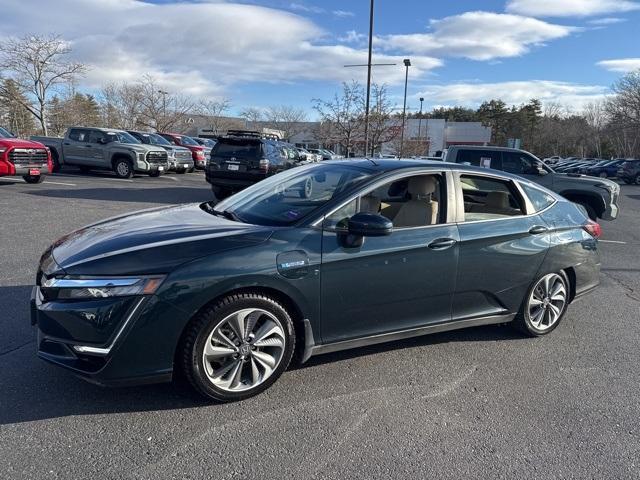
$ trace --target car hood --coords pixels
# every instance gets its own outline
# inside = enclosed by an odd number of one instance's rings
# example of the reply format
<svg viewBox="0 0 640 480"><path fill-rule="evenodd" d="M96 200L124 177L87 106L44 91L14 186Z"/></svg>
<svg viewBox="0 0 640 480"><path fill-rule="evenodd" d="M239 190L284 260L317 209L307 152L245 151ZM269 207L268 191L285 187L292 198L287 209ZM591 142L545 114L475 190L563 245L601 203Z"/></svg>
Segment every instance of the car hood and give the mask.
<svg viewBox="0 0 640 480"><path fill-rule="evenodd" d="M610 180L604 179L605 178L593 177L583 174L565 173L555 172L555 178L564 182L571 183L575 182L577 186L578 185L588 185L597 186L608 185L612 188L616 189L618 186L618 184Z"/></svg>
<svg viewBox="0 0 640 480"><path fill-rule="evenodd" d="M120 275L166 273L183 263L221 251L261 243L270 236L272 229L228 220L205 212L198 203L180 206L156 208L109 219L83 228L67 235L53 244L49 252L61 270L70 275Z"/></svg>
<svg viewBox="0 0 640 480"><path fill-rule="evenodd" d="M24 148L33 148L42 149L46 147L38 142L29 140L25 140L16 138L0 138L0 145L7 147Z"/></svg>
<svg viewBox="0 0 640 480"><path fill-rule="evenodd" d="M143 144L129 144L121 143L119 144L130 148L135 151L140 153L157 152L165 152L165 149L158 146Z"/></svg>

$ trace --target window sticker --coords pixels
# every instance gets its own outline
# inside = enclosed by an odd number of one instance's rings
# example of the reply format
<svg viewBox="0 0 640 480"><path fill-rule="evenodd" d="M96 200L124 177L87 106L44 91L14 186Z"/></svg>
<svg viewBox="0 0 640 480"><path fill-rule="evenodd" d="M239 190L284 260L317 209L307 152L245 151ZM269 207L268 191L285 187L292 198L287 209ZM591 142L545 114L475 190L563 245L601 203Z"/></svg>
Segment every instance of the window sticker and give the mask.
<svg viewBox="0 0 640 480"><path fill-rule="evenodd" d="M481 157L480 160L480 166L484 168L491 168L491 158L489 157Z"/></svg>

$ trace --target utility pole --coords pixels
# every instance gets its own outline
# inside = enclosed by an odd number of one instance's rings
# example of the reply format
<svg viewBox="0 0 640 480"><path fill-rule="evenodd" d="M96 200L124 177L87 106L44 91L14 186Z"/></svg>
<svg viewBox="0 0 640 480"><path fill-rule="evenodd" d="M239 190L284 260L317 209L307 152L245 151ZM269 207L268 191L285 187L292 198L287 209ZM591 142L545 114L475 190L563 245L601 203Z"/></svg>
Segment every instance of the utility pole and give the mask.
<svg viewBox="0 0 640 480"><path fill-rule="evenodd" d="M365 142L365 156L368 156L369 139L368 137L369 125L370 97L371 85L371 75L373 66L390 66L397 65L394 63L384 63L372 64L372 57L373 28L374 18L374 0L370 0L369 34L368 43L368 60L367 64L362 64L344 65L344 67L360 67L367 66L367 82L366 89L365 112L364 138Z"/></svg>
<svg viewBox="0 0 640 480"><path fill-rule="evenodd" d="M421 130L422 114L423 104L424 98L422 97L419 98L420 103L419 120L418 140L420 143L421 141Z"/></svg>
<svg viewBox="0 0 640 480"><path fill-rule="evenodd" d="M158 93L162 95L163 103L163 114L162 112L163 118L163 122L166 122L166 96L170 93L168 92L160 89L159 91L158 89ZM165 129L165 125L163 125L163 130ZM156 129L158 129L158 125L156 125Z"/></svg>

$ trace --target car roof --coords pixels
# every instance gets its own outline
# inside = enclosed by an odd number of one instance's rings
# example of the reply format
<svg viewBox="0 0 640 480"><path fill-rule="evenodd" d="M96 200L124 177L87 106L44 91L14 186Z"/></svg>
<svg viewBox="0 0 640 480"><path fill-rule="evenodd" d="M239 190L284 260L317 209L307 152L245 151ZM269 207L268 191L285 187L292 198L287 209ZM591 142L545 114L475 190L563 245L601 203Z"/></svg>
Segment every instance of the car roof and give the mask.
<svg viewBox="0 0 640 480"><path fill-rule="evenodd" d="M382 174L383 173L408 169L433 168L441 170L452 170L470 173L481 173L486 175L488 173L497 177L529 183L527 179L503 171L481 167L437 160L411 159L386 159L375 158L371 159L362 157L364 158L352 158L348 159L323 161L321 165L330 164L348 164L374 172Z"/></svg>
<svg viewBox="0 0 640 480"><path fill-rule="evenodd" d="M454 148L463 149L485 150L494 151L502 151L523 152L527 152L525 150L507 147L497 146L485 146L467 145L461 144L463 145L451 145L446 148L450 149Z"/></svg>

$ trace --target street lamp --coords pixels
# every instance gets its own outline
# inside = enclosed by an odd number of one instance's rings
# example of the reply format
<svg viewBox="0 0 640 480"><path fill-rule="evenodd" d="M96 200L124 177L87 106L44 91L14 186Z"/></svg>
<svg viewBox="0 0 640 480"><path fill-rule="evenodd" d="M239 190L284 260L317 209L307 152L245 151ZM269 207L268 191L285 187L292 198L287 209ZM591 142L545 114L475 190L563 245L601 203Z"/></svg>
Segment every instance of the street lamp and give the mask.
<svg viewBox="0 0 640 480"><path fill-rule="evenodd" d="M170 94L169 93L169 92L159 89L157 92L162 95L163 103L163 120L166 120L166 95Z"/></svg>
<svg viewBox="0 0 640 480"><path fill-rule="evenodd" d="M404 99L403 109L402 124L401 136L399 157L402 158L403 156L403 149L404 137L406 114L407 87L408 85L408 70L411 65L410 59L406 59L402 60L406 68L405 78Z"/></svg>
<svg viewBox="0 0 640 480"><path fill-rule="evenodd" d="M418 138L420 141L421 135L421 129L422 111L424 98L422 97L419 98L420 104L420 108L419 115L420 113L419 120L419 125Z"/></svg>

